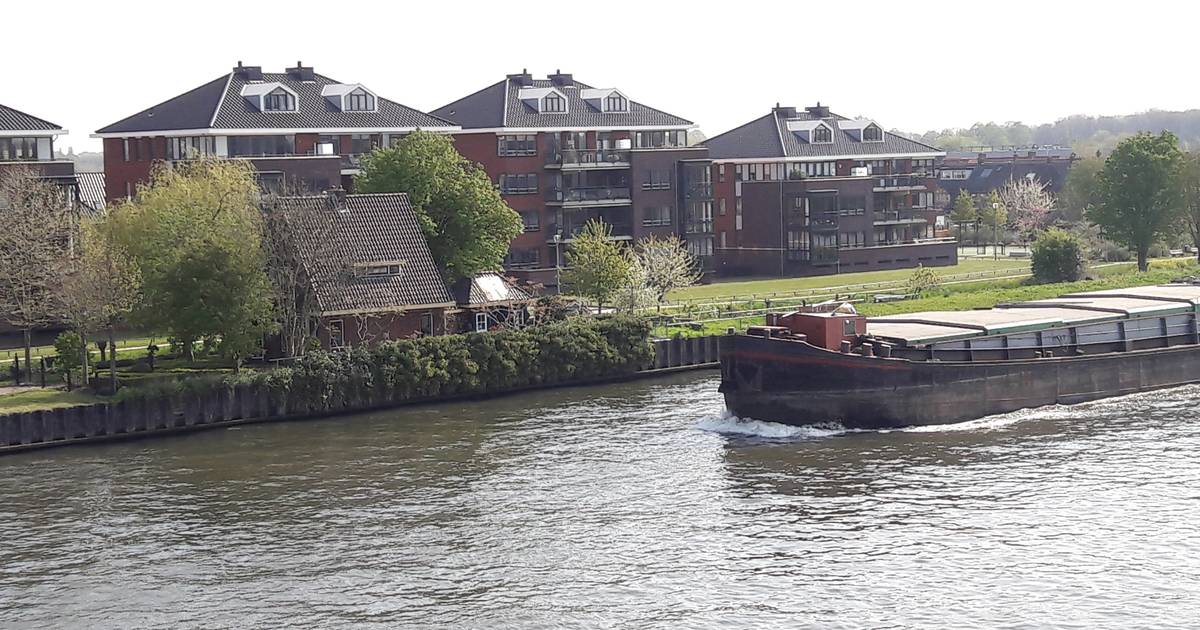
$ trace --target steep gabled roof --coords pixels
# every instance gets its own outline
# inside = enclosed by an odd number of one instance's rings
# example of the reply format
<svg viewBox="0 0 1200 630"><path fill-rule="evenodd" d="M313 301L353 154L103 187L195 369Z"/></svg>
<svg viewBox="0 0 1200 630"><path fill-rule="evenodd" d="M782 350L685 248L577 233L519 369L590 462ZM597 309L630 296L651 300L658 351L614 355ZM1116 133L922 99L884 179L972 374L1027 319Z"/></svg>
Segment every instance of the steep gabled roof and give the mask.
<svg viewBox="0 0 1200 630"><path fill-rule="evenodd" d="M314 74L311 81L299 80L287 73L263 73L261 81L250 81L242 74L231 72L181 95L98 130L96 134L133 133L174 130L229 129L378 129L453 128L453 123L384 98L377 98L377 111L343 112L321 95L322 88L340 83L324 75ZM259 111L242 93L243 87L277 83L297 95L296 111Z"/></svg>
<svg viewBox="0 0 1200 630"><path fill-rule="evenodd" d="M416 215L405 193L345 195L343 203L331 195L284 197L276 200L275 211L291 212L302 221L333 220L332 235L342 255L335 261L317 254L326 250L327 245L311 240L302 241L300 253L317 299L320 312L325 315L394 312L417 306L452 307L454 301L434 262ZM399 275L366 276L344 268L343 263L361 266L383 263L400 264ZM328 237L328 230L314 229L301 231L313 239Z"/></svg>
<svg viewBox="0 0 1200 630"><path fill-rule="evenodd" d="M816 116L805 110L796 111L789 108L775 108L771 113L724 133L705 140L702 145L708 147L710 156L713 160L756 158L825 158L834 159L845 156L925 154L944 154L940 150L885 130L883 142L861 142L858 130L864 123L831 113L824 116ZM803 134L789 128L789 121L795 129L806 129L820 122L833 129L831 143L814 143L806 141Z"/></svg>
<svg viewBox="0 0 1200 630"><path fill-rule="evenodd" d="M36 131L63 132L62 127L53 123L9 107L0 104L0 131Z"/></svg>
<svg viewBox="0 0 1200 630"><path fill-rule="evenodd" d="M499 274L493 273L484 273L471 278L462 278L452 286L452 292L456 302L461 307L473 307L529 301L533 297L509 279Z"/></svg>
<svg viewBox="0 0 1200 630"><path fill-rule="evenodd" d="M530 80L522 82L519 78L509 78L435 110L433 114L449 120L465 129L518 128L654 127L692 127L691 121L647 106L632 100L628 102L628 112L603 112L582 98L581 91L596 89L591 86L572 80L569 85L557 84L550 80ZM566 113L539 113L537 109L519 98L521 88L536 90L554 88L567 98L567 109Z"/></svg>

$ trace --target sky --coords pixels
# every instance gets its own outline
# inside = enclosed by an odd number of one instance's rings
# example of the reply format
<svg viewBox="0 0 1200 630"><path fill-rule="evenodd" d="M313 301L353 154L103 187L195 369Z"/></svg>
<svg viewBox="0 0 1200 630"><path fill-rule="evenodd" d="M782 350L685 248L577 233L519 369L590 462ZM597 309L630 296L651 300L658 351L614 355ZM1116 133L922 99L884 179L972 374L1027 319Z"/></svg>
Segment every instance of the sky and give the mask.
<svg viewBox="0 0 1200 630"><path fill-rule="evenodd" d="M775 103L800 107L821 102L842 115L871 117L885 127L915 132L966 126L978 121L1044 123L1072 114L1119 114L1200 107L1200 84L1191 76L1200 4L1181 2L1069 2L1052 0L991 2L771 2L540 1L378 2L241 1L141 2L110 0L105 2L5 3L4 54L0 58L0 103L55 122L71 131L55 146L98 151L101 143L89 133L227 73L238 61L278 72L299 60L337 81L362 83L384 97L427 112L525 69L540 78L559 69L594 87L617 87L633 100L692 120L710 137L765 114Z"/></svg>

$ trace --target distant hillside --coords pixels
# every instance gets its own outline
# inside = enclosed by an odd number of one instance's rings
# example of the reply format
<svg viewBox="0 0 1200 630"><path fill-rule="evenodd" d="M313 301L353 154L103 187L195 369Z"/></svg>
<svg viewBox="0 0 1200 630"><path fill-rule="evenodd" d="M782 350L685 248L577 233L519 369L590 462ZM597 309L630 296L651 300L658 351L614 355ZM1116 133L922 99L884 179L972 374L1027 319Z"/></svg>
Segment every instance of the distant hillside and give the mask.
<svg viewBox="0 0 1200 630"><path fill-rule="evenodd" d="M1097 150L1108 152L1122 139L1141 131L1157 133L1165 129L1179 136L1181 144L1186 150L1200 150L1200 108L1186 111L1168 111L1154 110L1136 114L1098 117L1077 115L1061 119L1053 123L1031 126L1020 122L994 123L977 123L966 129L947 129L919 134L903 134L917 140L948 150L957 150L965 147L984 146L996 147L1035 144L1069 146L1079 155L1093 155Z"/></svg>
<svg viewBox="0 0 1200 630"><path fill-rule="evenodd" d="M67 159L73 161L77 172L96 172L103 171L103 152L87 152L75 153L73 149L69 147L66 153L60 150L56 151L56 157L59 159Z"/></svg>

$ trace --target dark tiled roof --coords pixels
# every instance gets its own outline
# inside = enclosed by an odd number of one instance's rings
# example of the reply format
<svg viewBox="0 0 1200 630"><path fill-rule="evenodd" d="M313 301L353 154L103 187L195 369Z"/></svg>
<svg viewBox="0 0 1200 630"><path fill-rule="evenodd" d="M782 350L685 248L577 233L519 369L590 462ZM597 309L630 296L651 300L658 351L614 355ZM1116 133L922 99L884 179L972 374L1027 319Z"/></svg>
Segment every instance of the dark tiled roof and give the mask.
<svg viewBox="0 0 1200 630"><path fill-rule="evenodd" d="M811 144L789 129L788 120L800 120L809 121L819 119L808 112L801 110L793 114L780 110L776 110L756 120L704 141L702 145L708 147L711 159L808 157L817 158L834 158L850 155L880 155L930 153L941 153L938 149L890 132L884 132L884 142L861 142L856 139L856 133L841 128L841 123L850 119L834 114L819 118L833 129L832 143Z"/></svg>
<svg viewBox="0 0 1200 630"><path fill-rule="evenodd" d="M293 213L302 221L333 220L333 236L343 251L338 260L319 259L315 252L327 251L325 246L312 241L300 243L321 313L365 313L397 311L410 306L452 306L454 301L434 262L416 215L404 193L377 194L347 195L340 208L331 195L285 197L277 200L276 209ZM401 273L395 276L365 277L343 268L343 263L358 265L401 262ZM303 231L315 238L327 234L325 229Z"/></svg>
<svg viewBox="0 0 1200 630"><path fill-rule="evenodd" d="M263 83L278 82L297 94L296 112L263 112L250 105L241 94L242 87L250 82L232 72L177 97L101 129L96 133L124 133L182 129L294 129L347 128L367 130L397 128L433 128L453 126L449 122L383 98L378 98L376 112L341 112L321 96L322 87L339 82L317 73L312 81L300 81L285 73L263 73Z"/></svg>
<svg viewBox="0 0 1200 630"><path fill-rule="evenodd" d="M102 211L105 206L105 177L103 172L76 172L75 176L79 187L80 200L93 211Z"/></svg>
<svg viewBox="0 0 1200 630"><path fill-rule="evenodd" d="M551 80L533 80L528 87L537 88L555 87L567 97L567 113L540 113L519 98L520 83L513 79L507 79L438 109L432 112L461 126L465 129L503 127L516 128L611 127L671 126L690 127L693 122L630 100L627 112L601 112L581 98L580 90L593 88L574 80L572 87L556 86Z"/></svg>
<svg viewBox="0 0 1200 630"><path fill-rule="evenodd" d="M0 104L0 130L7 131L61 131L62 127L50 122Z"/></svg>
<svg viewBox="0 0 1200 630"><path fill-rule="evenodd" d="M1071 163L1066 160L1057 160L1052 162L1005 164L985 164L973 167L970 175L964 180L938 180L939 186L953 197L957 196L960 190L965 189L972 194L984 194L1000 188L1011 178L1017 179L1031 175L1047 185L1046 190L1053 193L1058 193L1065 183Z"/></svg>
<svg viewBox="0 0 1200 630"><path fill-rule="evenodd" d="M518 302L524 302L532 299L531 295L519 287L512 281L498 274L481 274L475 277L461 279L452 286L452 292L456 302L460 306L465 307L486 306L492 304Z"/></svg>

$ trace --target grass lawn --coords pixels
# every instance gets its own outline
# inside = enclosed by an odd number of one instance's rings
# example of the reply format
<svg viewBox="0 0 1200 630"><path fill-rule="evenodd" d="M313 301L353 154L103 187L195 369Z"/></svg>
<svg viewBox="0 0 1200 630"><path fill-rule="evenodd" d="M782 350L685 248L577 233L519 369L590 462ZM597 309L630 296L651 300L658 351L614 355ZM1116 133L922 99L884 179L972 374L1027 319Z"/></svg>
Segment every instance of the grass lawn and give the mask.
<svg viewBox="0 0 1200 630"><path fill-rule="evenodd" d="M722 280L706 285L700 285L673 292L669 295L669 300L686 300L724 298L739 298L776 293L787 293L813 289L870 283L904 281L912 275L913 269L862 272L795 278L775 278L751 280ZM946 275L1009 270L1017 271L1027 269L1029 265L1028 259L972 259L961 259L958 265L932 268L938 275Z"/></svg>
<svg viewBox="0 0 1200 630"><path fill-rule="evenodd" d="M69 392L58 389L48 388L44 389L33 389L0 396L0 414L17 413L46 409L92 404L101 401L99 397L78 391Z"/></svg>

